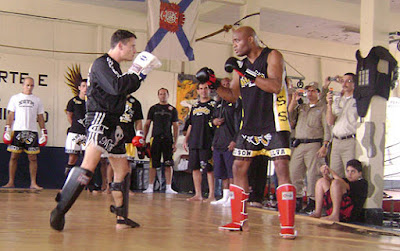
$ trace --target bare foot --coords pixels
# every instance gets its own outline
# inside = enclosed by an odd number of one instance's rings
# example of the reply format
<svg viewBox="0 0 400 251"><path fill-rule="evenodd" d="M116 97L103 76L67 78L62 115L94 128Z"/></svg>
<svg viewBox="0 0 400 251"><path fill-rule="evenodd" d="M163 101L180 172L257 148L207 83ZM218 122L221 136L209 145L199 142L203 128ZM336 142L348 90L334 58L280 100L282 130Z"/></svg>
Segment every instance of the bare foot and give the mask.
<svg viewBox="0 0 400 251"><path fill-rule="evenodd" d="M44 188L42 187L41 187L36 184L31 184L30 189L42 190Z"/></svg>
<svg viewBox="0 0 400 251"><path fill-rule="evenodd" d="M210 197L202 201L205 203L211 203L212 201L216 201L215 197Z"/></svg>
<svg viewBox="0 0 400 251"><path fill-rule="evenodd" d="M245 232L249 232L250 228L249 223L248 225L247 221L245 221L242 227L242 231Z"/></svg>
<svg viewBox="0 0 400 251"><path fill-rule="evenodd" d="M194 196L185 200L189 201L203 201L203 198L200 196L195 196L197 195Z"/></svg>
<svg viewBox="0 0 400 251"><path fill-rule="evenodd" d="M310 216L309 214L310 217L317 218L321 218L321 214L319 214L315 212L313 212Z"/></svg>
<svg viewBox="0 0 400 251"><path fill-rule="evenodd" d="M8 183L5 185L1 187L3 188L15 188L15 185L13 184Z"/></svg>
<svg viewBox="0 0 400 251"><path fill-rule="evenodd" d="M322 217L321 219L330 221L339 222L339 217L334 217L336 216L328 215L330 216Z"/></svg>
<svg viewBox="0 0 400 251"><path fill-rule="evenodd" d="M124 224L116 224L116 230L121 230L131 228L131 226Z"/></svg>

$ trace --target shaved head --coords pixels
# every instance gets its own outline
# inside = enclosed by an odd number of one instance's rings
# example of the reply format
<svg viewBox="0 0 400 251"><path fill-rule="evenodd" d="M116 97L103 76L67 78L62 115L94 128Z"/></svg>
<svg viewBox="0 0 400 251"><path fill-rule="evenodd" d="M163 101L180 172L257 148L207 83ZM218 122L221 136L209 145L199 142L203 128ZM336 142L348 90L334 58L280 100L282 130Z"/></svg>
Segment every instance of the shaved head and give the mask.
<svg viewBox="0 0 400 251"><path fill-rule="evenodd" d="M243 26L233 31L233 37L232 41L233 43L233 48L237 56L243 56L248 55L254 48L254 50L258 50L260 49L258 41L260 41L259 40L254 29L248 26Z"/></svg>
<svg viewBox="0 0 400 251"><path fill-rule="evenodd" d="M256 33L253 28L252 28L248 26L244 26L240 27L238 29L234 30L234 32L238 32L243 34L243 36L247 38L250 37L255 37L256 35Z"/></svg>

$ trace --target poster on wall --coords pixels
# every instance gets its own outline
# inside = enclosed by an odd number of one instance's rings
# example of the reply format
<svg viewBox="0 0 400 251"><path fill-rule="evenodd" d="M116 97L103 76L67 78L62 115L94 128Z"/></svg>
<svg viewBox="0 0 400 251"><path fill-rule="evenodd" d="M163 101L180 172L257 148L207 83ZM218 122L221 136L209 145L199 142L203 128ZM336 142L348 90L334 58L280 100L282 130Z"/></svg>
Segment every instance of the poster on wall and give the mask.
<svg viewBox="0 0 400 251"><path fill-rule="evenodd" d="M192 106L197 100L198 96L197 91L197 87L198 81L194 75L184 74L178 74L177 91L176 106L178 113L179 124L183 127L184 123L186 120ZM210 90L210 97L216 101L218 96L215 91L215 90Z"/></svg>
<svg viewBox="0 0 400 251"><path fill-rule="evenodd" d="M192 104L194 104L195 103L197 99L197 95L196 86L198 82L195 77L196 76L185 74L179 74L178 77L177 85L177 89L176 106L178 112L178 116L180 124L184 124L184 122L186 118L190 111Z"/></svg>

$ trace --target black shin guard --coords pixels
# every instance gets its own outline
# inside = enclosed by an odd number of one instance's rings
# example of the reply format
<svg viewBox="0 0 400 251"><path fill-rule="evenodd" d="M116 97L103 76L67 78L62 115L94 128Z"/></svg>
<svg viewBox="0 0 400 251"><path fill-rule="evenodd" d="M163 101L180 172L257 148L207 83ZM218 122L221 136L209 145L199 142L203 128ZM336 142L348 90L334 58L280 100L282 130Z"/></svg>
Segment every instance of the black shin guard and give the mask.
<svg viewBox="0 0 400 251"><path fill-rule="evenodd" d="M74 165L67 164L67 166L65 168L65 172L64 173L65 177L68 177L69 172L71 171L74 166Z"/></svg>
<svg viewBox="0 0 400 251"><path fill-rule="evenodd" d="M118 191L122 192L123 198L122 206L118 207L117 207L113 205L110 206L110 211L118 216L123 217L123 219L117 219L117 224L125 224L130 226L133 228L141 226L137 223L133 221L128 218L129 206L129 199L130 177L130 173L127 173L127 174L124 179L123 182L119 183L114 182L110 184L110 191Z"/></svg>
<svg viewBox="0 0 400 251"><path fill-rule="evenodd" d="M53 229L61 231L64 227L65 221L64 216L71 207L78 197L84 188L88 183L94 174L90 171L79 167L74 167L70 172L64 185L61 192L58 193L55 199L58 203L55 209L51 213L50 224Z"/></svg>

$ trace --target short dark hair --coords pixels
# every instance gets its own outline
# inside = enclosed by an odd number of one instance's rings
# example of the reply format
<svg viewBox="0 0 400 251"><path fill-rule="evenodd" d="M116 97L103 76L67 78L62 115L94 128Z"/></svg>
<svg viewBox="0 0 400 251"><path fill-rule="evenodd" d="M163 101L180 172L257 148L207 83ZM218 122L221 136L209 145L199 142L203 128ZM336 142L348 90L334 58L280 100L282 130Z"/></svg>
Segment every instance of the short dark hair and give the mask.
<svg viewBox="0 0 400 251"><path fill-rule="evenodd" d="M169 96L169 92L168 89L162 87L162 89L161 87L158 91L158 95L161 90L165 90Z"/></svg>
<svg viewBox="0 0 400 251"><path fill-rule="evenodd" d="M359 160L355 159L351 159L353 160L349 160L346 165L346 169L349 165L350 166L357 170L358 172L362 172L362 164Z"/></svg>
<svg viewBox="0 0 400 251"><path fill-rule="evenodd" d="M349 73L345 73L344 76L351 76L353 80L354 83L356 80L356 75L354 73L348 72Z"/></svg>
<svg viewBox="0 0 400 251"><path fill-rule="evenodd" d="M204 84L208 86L208 83L207 82L201 83L203 82L198 82L200 83L197 83L196 89L198 90L200 85L204 85Z"/></svg>
<svg viewBox="0 0 400 251"><path fill-rule="evenodd" d="M82 86L81 85L84 81L86 84L88 80L87 79L83 79L79 82L78 86Z"/></svg>
<svg viewBox="0 0 400 251"><path fill-rule="evenodd" d="M123 44L127 44L126 43L130 38L134 37L135 39L137 38L135 34L129 31L125 30L122 30L120 29L113 33L113 34L111 38L111 48L113 48L120 42L122 42Z"/></svg>

